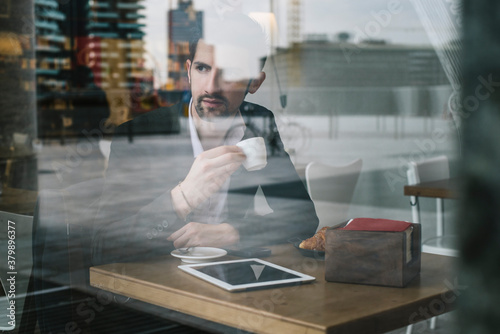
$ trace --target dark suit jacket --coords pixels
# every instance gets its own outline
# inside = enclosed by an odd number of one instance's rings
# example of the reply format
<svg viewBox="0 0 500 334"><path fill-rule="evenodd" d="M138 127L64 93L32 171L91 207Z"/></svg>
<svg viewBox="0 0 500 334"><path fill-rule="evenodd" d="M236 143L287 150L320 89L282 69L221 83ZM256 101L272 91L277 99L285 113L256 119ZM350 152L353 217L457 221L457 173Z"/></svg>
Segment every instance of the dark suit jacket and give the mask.
<svg viewBox="0 0 500 334"><path fill-rule="evenodd" d="M191 140L188 134L137 138L130 144L124 137L113 140L104 189L96 221L93 242L93 256L94 264L129 260L165 254L173 250L173 245L165 239L186 222L177 217L172 205L170 191L186 177L194 160ZM268 164L263 170L248 172L242 167L231 176L228 194L228 223L235 227L240 235L241 246L266 245L285 242L294 237L303 239L314 235L319 222L313 204L288 155L283 149L283 145L277 131L272 112L260 106L244 102L240 108L243 118L257 116L268 121L270 135L266 139L268 153ZM171 108L161 108L150 112L131 121L134 128L140 124L141 127L151 125L159 129L170 126L172 112L179 108L175 106ZM254 197L260 186L269 205L273 212L264 216L256 215L253 211ZM247 131L244 138L255 136L255 134Z"/></svg>

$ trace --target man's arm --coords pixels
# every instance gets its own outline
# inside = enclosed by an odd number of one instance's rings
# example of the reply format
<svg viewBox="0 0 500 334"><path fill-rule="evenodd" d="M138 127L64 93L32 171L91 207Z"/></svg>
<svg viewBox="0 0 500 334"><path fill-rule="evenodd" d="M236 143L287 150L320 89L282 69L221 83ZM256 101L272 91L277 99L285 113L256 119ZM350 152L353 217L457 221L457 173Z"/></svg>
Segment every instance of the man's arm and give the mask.
<svg viewBox="0 0 500 334"><path fill-rule="evenodd" d="M106 184L97 218L94 239L94 257L97 263L122 261L147 256L167 254L173 247L168 237L174 232L184 227L189 213L218 189L241 164L245 157L240 148L233 146L223 146L202 153L193 162L191 146L181 148L179 142L172 142L169 149L151 147L153 143L143 146L117 141L112 144L110 160L106 180ZM183 240L191 236L191 242L197 241L203 235L203 245L221 245L238 241L238 233L229 225L216 227L205 225L200 229L189 229L182 239L176 243L174 247L183 247Z"/></svg>
<svg viewBox="0 0 500 334"><path fill-rule="evenodd" d="M161 170L161 166L155 167L155 163L141 145L133 145L115 140L112 145L108 169L106 175L104 190L100 200L99 211L94 222L93 257L96 264L130 260L166 254L174 247L166 239L172 232L183 226L184 222L175 212L171 197L170 192L177 184L174 175L170 178L165 177L165 172Z"/></svg>
<svg viewBox="0 0 500 334"><path fill-rule="evenodd" d="M206 151L200 154L195 160L184 180L175 188L171 192L176 210L179 216L186 220L188 214L221 188L230 176L239 168L246 157L240 148L236 146L221 146Z"/></svg>
<svg viewBox="0 0 500 334"><path fill-rule="evenodd" d="M218 247L223 247L235 244L239 242L239 232L231 225L227 223L215 224L208 224L193 222L188 223L180 229L171 234L168 240L173 242L176 248L201 246Z"/></svg>
<svg viewBox="0 0 500 334"><path fill-rule="evenodd" d="M319 223L315 210L314 205L288 157L283 157L278 161L270 162L266 168L260 172L266 175L266 179L272 178L275 182L261 184L262 191L272 212L263 216L252 214L241 215L235 210L227 222L238 230L241 246L252 246L285 243L292 239L306 239L315 233ZM249 199L244 190L234 189L231 198L232 209L243 210L248 205ZM272 169L265 173L267 168Z"/></svg>
<svg viewBox="0 0 500 334"><path fill-rule="evenodd" d="M146 130L161 134L170 134L179 131L178 117L181 105L157 109L119 126L116 130L112 144L103 192L100 199L99 210L94 221L93 250L93 258L96 264L108 262L125 261L143 257L165 254L173 247L166 239L172 232L184 225L184 221L178 217L173 207L170 192L185 175L185 170L192 164L193 158L190 144L177 135L171 136L151 137L146 140L138 138L132 142L127 141L126 135L131 128L135 133Z"/></svg>
<svg viewBox="0 0 500 334"><path fill-rule="evenodd" d="M269 118L269 132L273 134L272 138L267 137L268 165L260 171L248 172L236 179L233 184L229 198L229 206L231 214L228 222L238 230L240 237L240 242L245 245L261 245L286 242L295 238L304 239L313 235L316 231L319 221L315 211L314 205L288 154L286 153L271 111L257 105L245 104L241 110L250 109L250 113L257 112L256 116ZM260 185L268 204L273 212L264 216L248 214L249 202L253 205L253 196L250 200L249 195L254 195L258 187L252 188L252 183Z"/></svg>

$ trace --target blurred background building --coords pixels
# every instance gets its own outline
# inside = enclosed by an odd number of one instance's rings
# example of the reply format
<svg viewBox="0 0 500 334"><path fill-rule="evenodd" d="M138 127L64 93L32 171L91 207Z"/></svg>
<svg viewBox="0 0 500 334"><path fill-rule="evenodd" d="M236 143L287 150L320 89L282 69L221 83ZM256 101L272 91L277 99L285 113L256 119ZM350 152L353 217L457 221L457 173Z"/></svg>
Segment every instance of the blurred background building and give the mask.
<svg viewBox="0 0 500 334"><path fill-rule="evenodd" d="M36 69L34 31L35 24L32 1L14 1L0 5L0 91L2 95L0 102L0 210L6 210L11 204L21 211L28 210L30 205L24 201L27 197L32 199L36 197L38 170L36 148L37 144L36 95L35 73Z"/></svg>
<svg viewBox="0 0 500 334"><path fill-rule="evenodd" d="M185 63L189 56L189 42L192 31L197 27L203 27L203 12L194 9L192 0L181 0L178 4L178 8L169 10L168 17L168 58L167 62L168 70L168 76L165 88L170 91L174 90L181 91L185 91L189 90L189 85L187 79L187 73L185 67Z"/></svg>
<svg viewBox="0 0 500 334"><path fill-rule="evenodd" d="M277 64L291 79L289 85L294 86L317 87L354 87L363 86L368 87L415 86L442 85L449 83L433 47L429 45L423 46L393 44L383 40L367 40L360 43L354 43L348 40L331 41L324 35L308 35L303 43L295 43L291 48L282 50L276 55Z"/></svg>
<svg viewBox="0 0 500 334"><path fill-rule="evenodd" d="M193 0L179 0L175 8L170 7L166 15L167 72L163 81L158 80L160 70L145 46L144 2L136 0L91 0L61 3L54 0L34 0L36 34L38 121L39 134L42 138L78 136L85 130L97 129L103 132L112 132L114 127L140 114L162 106L189 100L189 88L185 66L189 53L189 36L196 26L203 27L204 12L196 8ZM303 105L315 105L307 110L313 114L358 115L430 115L430 110L444 110L450 93L449 82L433 46L394 44L382 39L353 42L349 32L339 33L332 39L325 34L302 34L302 2L295 0L288 5L287 31L290 47L274 47L274 68L268 67L268 84L274 87L279 79L289 98L290 113L302 113ZM261 101L277 101L275 89L267 90L263 86ZM266 103L274 109L273 103Z"/></svg>
<svg viewBox="0 0 500 334"><path fill-rule="evenodd" d="M446 114L448 99L451 93L449 82L434 48L429 45L411 45L393 44L383 40L369 40L358 43L349 41L346 34L341 34L341 38L331 40L325 35L308 35L302 43L294 43L288 48L278 48L273 56L277 74L288 96L288 112L298 115L344 115L353 116L357 115L428 116L442 116ZM272 80L275 75L267 75Z"/></svg>
<svg viewBox="0 0 500 334"><path fill-rule="evenodd" d="M104 131L122 123L135 115L158 107L157 101L153 97L153 72L144 68L144 23L138 22L145 17L140 13L144 8L140 1L121 0L117 1L70 1L62 3L51 0L35 0L37 51L37 86L39 129L41 137L60 137L62 141L67 136L79 136L83 130L97 129Z"/></svg>

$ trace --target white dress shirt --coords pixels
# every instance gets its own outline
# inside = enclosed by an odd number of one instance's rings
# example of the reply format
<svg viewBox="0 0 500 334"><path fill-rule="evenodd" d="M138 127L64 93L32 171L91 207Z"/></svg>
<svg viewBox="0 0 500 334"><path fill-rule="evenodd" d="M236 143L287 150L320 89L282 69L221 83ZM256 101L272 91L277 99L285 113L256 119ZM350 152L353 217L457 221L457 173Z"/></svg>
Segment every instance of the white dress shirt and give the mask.
<svg viewBox="0 0 500 334"><path fill-rule="evenodd" d="M190 221L211 224L219 224L227 220L227 215L228 211L227 206L227 195L230 179L229 177L219 191L211 195L210 198L201 204L193 211ZM231 131L228 137L219 144L222 145L234 145L243 139L245 126L243 119L239 110L234 117L234 120L231 126L234 127L234 131ZM204 151L203 147L194 123L192 115L193 109L193 102L191 98L189 106L189 118L188 118L191 141L194 155L195 158ZM243 126L235 126L240 124Z"/></svg>

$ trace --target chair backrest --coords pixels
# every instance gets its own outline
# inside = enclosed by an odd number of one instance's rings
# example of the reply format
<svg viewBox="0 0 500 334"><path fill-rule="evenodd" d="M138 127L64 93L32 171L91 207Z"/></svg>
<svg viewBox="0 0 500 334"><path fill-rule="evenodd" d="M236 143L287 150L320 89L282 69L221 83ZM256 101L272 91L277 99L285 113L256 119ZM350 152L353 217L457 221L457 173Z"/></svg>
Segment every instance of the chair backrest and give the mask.
<svg viewBox="0 0 500 334"><path fill-rule="evenodd" d="M138 333L168 331L166 325L170 330L175 330L171 323L164 324L162 320L157 320L143 311L119 305L126 301L116 297L111 293L89 286L89 267L93 265L91 251L93 224L101 193L102 179L94 179L73 185L64 189L44 190L40 192L34 218L34 234L33 238L34 256L34 269L33 282L35 293L37 333L68 333L69 323L76 333L106 333L110 332L123 333L127 332ZM18 333L34 333L34 331L21 331Z"/></svg>
<svg viewBox="0 0 500 334"><path fill-rule="evenodd" d="M111 150L111 140L107 139L100 139L98 145L99 145L99 149L104 158L105 164L105 168L107 168L109 160L109 158Z"/></svg>
<svg viewBox="0 0 500 334"><path fill-rule="evenodd" d="M87 327L86 319L78 315L78 307L83 299L94 293L89 284L89 269L91 265L91 245L92 225L96 210L102 184L102 179L93 179L62 189L40 191L34 218L34 233L33 237L34 257L34 284L38 323L43 332L65 332L64 325L70 322L76 322L83 329Z"/></svg>
<svg viewBox="0 0 500 334"><path fill-rule="evenodd" d="M449 178L450 174L449 169L449 162L446 156L442 155L418 162L412 161L408 164L407 176L408 184L411 185L423 182L430 182ZM437 234L441 236L444 226L442 215L442 206L443 200L439 198L436 199L437 205ZM415 196L411 196L410 201L412 212L412 223L420 223L419 204Z"/></svg>
<svg viewBox="0 0 500 334"><path fill-rule="evenodd" d="M11 276L10 272L15 272L15 293L16 297L15 299L16 327L20 325L21 314L23 310L25 301L25 294L28 289L28 284L32 266L32 260L31 239L33 220L33 216L21 215L8 212L0 211L0 254L6 258L0 262L0 277L3 284L7 291L8 296L11 284L7 279ZM0 330L12 330L14 328L9 317L8 300L7 296L0 296ZM12 249L11 255L7 252Z"/></svg>
<svg viewBox="0 0 500 334"><path fill-rule="evenodd" d="M7 289L5 289L5 285L9 286L7 280L4 284L3 280L0 280L0 311L1 309L0 316L0 331L10 331L15 329L15 323L9 317L9 307L11 306L10 302L11 298L8 297Z"/></svg>
<svg viewBox="0 0 500 334"><path fill-rule="evenodd" d="M305 173L306 179L307 189L315 205L317 215L320 221L318 229L327 226L335 225L343 222L348 218L349 208L362 167L362 159L357 159L345 165L339 166L333 166L324 164L317 162L311 162L307 165Z"/></svg>
<svg viewBox="0 0 500 334"><path fill-rule="evenodd" d="M435 157L419 162L411 161L408 166L408 173L407 171L408 183L410 185L423 182L430 182L443 179L448 179L450 174L449 169L449 164L448 159L445 155Z"/></svg>

